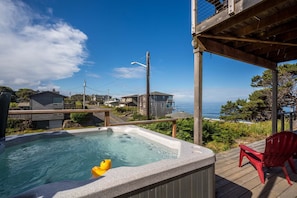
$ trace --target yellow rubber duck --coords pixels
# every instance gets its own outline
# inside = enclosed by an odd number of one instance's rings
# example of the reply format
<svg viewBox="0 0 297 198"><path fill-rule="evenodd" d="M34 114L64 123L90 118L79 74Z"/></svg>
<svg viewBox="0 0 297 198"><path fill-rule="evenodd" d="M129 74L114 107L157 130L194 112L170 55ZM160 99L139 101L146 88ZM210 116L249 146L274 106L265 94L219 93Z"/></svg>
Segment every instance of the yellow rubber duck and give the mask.
<svg viewBox="0 0 297 198"><path fill-rule="evenodd" d="M103 159L105 160L101 161L100 166L94 166L91 171L94 179L95 178L96 178L104 174L106 171L110 169L112 165L111 160L112 159Z"/></svg>

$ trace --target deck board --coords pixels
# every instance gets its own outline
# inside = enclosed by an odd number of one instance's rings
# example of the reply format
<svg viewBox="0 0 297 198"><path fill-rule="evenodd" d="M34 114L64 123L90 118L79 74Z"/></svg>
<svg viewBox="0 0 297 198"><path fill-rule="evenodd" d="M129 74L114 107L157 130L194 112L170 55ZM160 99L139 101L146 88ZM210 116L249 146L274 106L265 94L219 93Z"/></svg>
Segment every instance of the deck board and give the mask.
<svg viewBox="0 0 297 198"><path fill-rule="evenodd" d="M243 159L243 166L238 168L239 158L239 148L235 148L228 151L217 154L216 157L215 171L216 177L216 198L245 197L253 197L274 198L278 197L285 198L297 198L297 174L293 173L287 164L287 169L293 185L291 187L288 183L281 168L280 167L268 169L266 171L266 179L265 184L261 184L259 177L255 168L250 164L246 158ZM261 140L248 145L252 148L258 151L263 151L265 144L264 140ZM295 165L297 168L297 159L295 159Z"/></svg>

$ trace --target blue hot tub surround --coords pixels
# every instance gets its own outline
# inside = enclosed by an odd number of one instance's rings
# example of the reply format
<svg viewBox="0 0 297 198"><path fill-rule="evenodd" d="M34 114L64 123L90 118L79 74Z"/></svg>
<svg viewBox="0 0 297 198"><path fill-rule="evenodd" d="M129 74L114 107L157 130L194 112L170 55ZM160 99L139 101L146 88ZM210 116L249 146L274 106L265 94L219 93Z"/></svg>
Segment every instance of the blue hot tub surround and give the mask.
<svg viewBox="0 0 297 198"><path fill-rule="evenodd" d="M46 184L34 188L14 197L67 197L100 197L104 198L119 197L160 197L164 198L179 197L195 198L198 197L215 197L215 175L214 171L215 155L211 150L204 147L180 140L149 130L132 125L120 126L116 127L100 128L99 132L102 131L111 130L114 132L136 133L146 138L162 144L173 149L179 150L177 159L167 159L145 165L134 167L119 167L110 169L102 176L98 178L81 181L65 181ZM5 144L9 145L24 141L26 139L37 139L32 135L27 138L17 136L7 137ZM62 131L72 134L79 133L86 133L99 129L97 128ZM39 134L36 137L40 138L43 136ZM57 132L51 133L56 136Z"/></svg>

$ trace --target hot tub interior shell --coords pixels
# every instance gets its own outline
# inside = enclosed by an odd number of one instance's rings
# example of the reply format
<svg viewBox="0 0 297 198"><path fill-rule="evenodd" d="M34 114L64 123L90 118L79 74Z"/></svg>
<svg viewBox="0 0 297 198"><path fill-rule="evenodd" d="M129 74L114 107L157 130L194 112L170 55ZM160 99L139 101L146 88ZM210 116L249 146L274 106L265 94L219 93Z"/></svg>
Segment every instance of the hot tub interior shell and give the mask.
<svg viewBox="0 0 297 198"><path fill-rule="evenodd" d="M106 172L103 176L96 179L91 179L84 181L65 181L46 184L34 188L16 196L25 197L80 197L131 197L135 198L146 197L152 198L157 197L167 198L182 197L190 198L205 197L215 197L215 175L214 171L215 155L212 151L204 147L180 140L158 133L136 126L128 126L108 127L115 132L135 132L147 138L163 144L174 149L178 149L178 159L168 159L137 167L123 167L113 168ZM46 136L56 135L68 133L73 134L90 132L96 130L101 131L107 130L107 128L90 128L85 129L56 132L38 134L7 137L4 143L7 146L26 141L29 141Z"/></svg>

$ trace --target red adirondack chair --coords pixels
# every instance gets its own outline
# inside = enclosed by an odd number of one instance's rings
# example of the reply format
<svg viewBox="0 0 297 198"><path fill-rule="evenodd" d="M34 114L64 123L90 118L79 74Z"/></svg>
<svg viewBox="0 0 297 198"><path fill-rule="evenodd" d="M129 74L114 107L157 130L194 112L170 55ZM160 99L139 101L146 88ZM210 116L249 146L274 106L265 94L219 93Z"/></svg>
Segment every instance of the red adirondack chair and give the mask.
<svg viewBox="0 0 297 198"><path fill-rule="evenodd" d="M242 165L242 160L244 155L256 169L261 181L264 185L265 179L263 168L265 167L269 168L272 167L276 167L280 166L282 169L289 184L292 185L291 181L286 168L284 164L288 161L291 168L294 173L297 173L294 164L293 157L292 159L293 154L297 152L297 135L291 132L281 132L273 135L267 138L266 139L265 152L258 152L254 150L243 144L239 145L240 149L239 163L239 167L243 166Z"/></svg>

